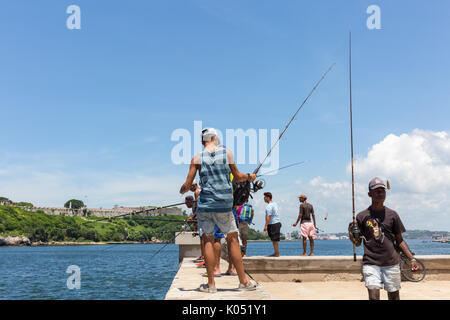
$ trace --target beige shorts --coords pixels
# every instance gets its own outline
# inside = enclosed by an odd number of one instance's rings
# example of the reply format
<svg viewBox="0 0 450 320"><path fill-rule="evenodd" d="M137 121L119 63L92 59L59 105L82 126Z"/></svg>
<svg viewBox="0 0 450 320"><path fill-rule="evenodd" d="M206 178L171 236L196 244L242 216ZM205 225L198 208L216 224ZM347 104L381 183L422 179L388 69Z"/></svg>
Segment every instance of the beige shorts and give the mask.
<svg viewBox="0 0 450 320"><path fill-rule="evenodd" d="M240 235L245 235L245 237L248 233L248 230L249 226L247 221L243 221L239 222L239 231Z"/></svg>

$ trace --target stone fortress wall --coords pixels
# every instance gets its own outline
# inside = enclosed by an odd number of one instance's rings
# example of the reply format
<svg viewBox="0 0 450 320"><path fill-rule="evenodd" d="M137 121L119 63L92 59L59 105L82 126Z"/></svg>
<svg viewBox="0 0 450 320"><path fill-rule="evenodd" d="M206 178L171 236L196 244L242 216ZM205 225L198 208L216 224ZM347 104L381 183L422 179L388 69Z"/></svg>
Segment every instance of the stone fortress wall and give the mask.
<svg viewBox="0 0 450 320"><path fill-rule="evenodd" d="M22 209L29 211L36 212L41 211L47 214L52 215L79 216L114 217L120 215L128 214L139 211L157 208L153 206L139 207L128 207L116 206L110 209L100 208L87 208L73 209L61 207L22 207ZM164 208L153 210L141 215L150 216L183 215L184 211L182 208L176 207L170 208Z"/></svg>

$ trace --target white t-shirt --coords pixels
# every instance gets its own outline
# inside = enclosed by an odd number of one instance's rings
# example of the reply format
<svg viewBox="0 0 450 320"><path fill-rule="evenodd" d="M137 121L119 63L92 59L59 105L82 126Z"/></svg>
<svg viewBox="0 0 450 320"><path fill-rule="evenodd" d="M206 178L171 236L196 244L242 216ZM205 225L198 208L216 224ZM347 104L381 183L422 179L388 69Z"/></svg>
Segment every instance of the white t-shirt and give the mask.
<svg viewBox="0 0 450 320"><path fill-rule="evenodd" d="M272 202L267 205L265 213L266 215L266 220L268 215L272 216L271 217L269 223L270 224L274 224L280 222L281 222L280 219L278 212L278 207L276 203L274 202Z"/></svg>

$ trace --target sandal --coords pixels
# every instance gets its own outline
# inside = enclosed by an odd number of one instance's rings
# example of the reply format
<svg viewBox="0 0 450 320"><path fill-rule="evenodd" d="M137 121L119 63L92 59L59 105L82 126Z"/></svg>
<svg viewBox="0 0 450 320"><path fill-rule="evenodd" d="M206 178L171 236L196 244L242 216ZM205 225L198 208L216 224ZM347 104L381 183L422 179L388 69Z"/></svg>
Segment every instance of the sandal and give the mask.
<svg viewBox="0 0 450 320"><path fill-rule="evenodd" d="M204 277L208 277L208 275L209 274L205 273L201 275ZM214 277L221 277L221 274L217 275L214 275Z"/></svg>

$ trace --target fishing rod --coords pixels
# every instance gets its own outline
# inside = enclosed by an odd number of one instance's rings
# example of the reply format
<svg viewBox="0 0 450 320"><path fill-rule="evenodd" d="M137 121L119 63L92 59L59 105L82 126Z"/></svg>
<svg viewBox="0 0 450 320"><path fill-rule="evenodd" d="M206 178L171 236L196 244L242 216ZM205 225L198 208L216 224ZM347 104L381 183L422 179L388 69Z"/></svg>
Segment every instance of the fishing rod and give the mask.
<svg viewBox="0 0 450 320"><path fill-rule="evenodd" d="M289 165L282 167L278 169L273 170L268 172L262 173L264 174L257 175L257 177L264 176L274 172L276 172L280 170L284 169L297 165L304 163L306 162L304 161L300 161L302 162L299 162Z"/></svg>
<svg viewBox="0 0 450 320"><path fill-rule="evenodd" d="M256 192L264 187L264 183L261 179L253 182L251 186L249 181L239 182L233 181L233 195L234 201L233 206L240 205L248 201L248 198L251 197L250 191ZM305 104L322 81L331 70L334 67L335 63L333 63L314 86L307 96L296 111L287 124L281 133L278 138L273 144L263 160L259 164L252 174L257 174L261 167L272 151L276 145L282 137L287 129Z"/></svg>
<svg viewBox="0 0 450 320"><path fill-rule="evenodd" d="M169 242L168 242L163 246L155 253L149 258L149 262L150 261L160 252L169 244L171 243ZM176 238L177 237L181 234L183 233L181 232L180 231L177 235L176 234L172 240L174 241Z"/></svg>
<svg viewBox="0 0 450 320"><path fill-rule="evenodd" d="M174 222L179 222L186 223L186 221L184 218L183 220L179 219L171 219L157 218L141 216L135 217L131 216L127 219L134 220L142 220L157 221Z"/></svg>
<svg viewBox="0 0 450 320"><path fill-rule="evenodd" d="M110 219L114 219L127 216L130 215L136 215L149 212L158 210L162 209L186 204L186 202L180 202L182 203L178 203L165 206L149 208L150 209L144 209L140 211L136 211L130 212L123 214L118 215L113 217L107 217L96 220L94 221L101 221ZM196 200L191 201L194 202L196 202Z"/></svg>
<svg viewBox="0 0 450 320"><path fill-rule="evenodd" d="M321 233L325 232L325 231L317 227L316 228L317 232L323 232Z"/></svg>
<svg viewBox="0 0 450 320"><path fill-rule="evenodd" d="M187 230L186 229L184 225L182 226L169 226L158 231L155 231L147 233L146 235L152 237L155 235L159 235L173 233L179 231L180 233L173 238L174 239L166 240L170 242L166 243L168 244L172 243L170 241L173 240L182 232ZM111 249L114 245L115 244L110 244L110 246L102 250L105 251ZM187 226L188 229L191 229L189 228L191 227Z"/></svg>
<svg viewBox="0 0 450 320"><path fill-rule="evenodd" d="M352 72L351 65L351 29L349 35L349 88L350 88L349 92L350 100L350 124L351 146L351 162L352 184L352 211L353 225L351 231L353 238L357 243L360 238L360 230L356 222L355 215L355 203L354 180L354 165L353 142L353 137L352 114L352 85L351 70ZM354 261L356 261L356 245L353 241L353 253Z"/></svg>
<svg viewBox="0 0 450 320"><path fill-rule="evenodd" d="M331 70L334 67L335 63L333 63L329 68L323 75L319 81L317 82L308 95L304 100L295 113L289 121L281 133L278 138L272 146L268 153L267 153L265 157L258 166L253 172L253 174L256 174L272 151L285 132L297 115L307 101L311 96L321 82Z"/></svg>

